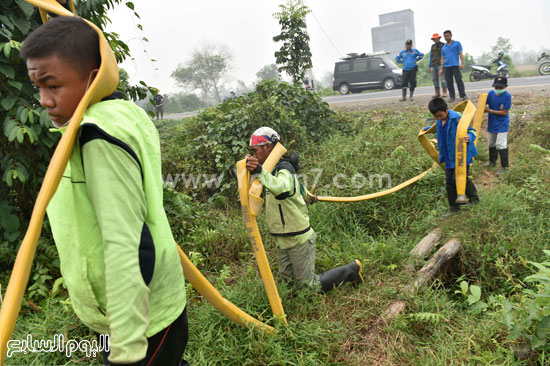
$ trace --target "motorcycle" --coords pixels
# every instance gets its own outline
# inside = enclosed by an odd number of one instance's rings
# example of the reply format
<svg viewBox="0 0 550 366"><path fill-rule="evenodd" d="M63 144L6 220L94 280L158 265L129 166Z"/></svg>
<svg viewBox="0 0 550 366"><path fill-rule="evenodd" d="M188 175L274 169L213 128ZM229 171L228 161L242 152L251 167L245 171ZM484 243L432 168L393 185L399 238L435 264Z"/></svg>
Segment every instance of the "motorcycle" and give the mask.
<svg viewBox="0 0 550 366"><path fill-rule="evenodd" d="M550 75L550 55L546 54L547 53L542 53L539 57L537 61L539 74L544 75Z"/></svg>
<svg viewBox="0 0 550 366"><path fill-rule="evenodd" d="M497 77L504 77L508 78L510 76L507 68L507 64L502 60L504 53L500 51L498 58L492 61L490 65L472 65L472 70L469 78L471 82L478 81L484 79L493 79ZM498 66L495 74L491 73L492 64L497 64Z"/></svg>

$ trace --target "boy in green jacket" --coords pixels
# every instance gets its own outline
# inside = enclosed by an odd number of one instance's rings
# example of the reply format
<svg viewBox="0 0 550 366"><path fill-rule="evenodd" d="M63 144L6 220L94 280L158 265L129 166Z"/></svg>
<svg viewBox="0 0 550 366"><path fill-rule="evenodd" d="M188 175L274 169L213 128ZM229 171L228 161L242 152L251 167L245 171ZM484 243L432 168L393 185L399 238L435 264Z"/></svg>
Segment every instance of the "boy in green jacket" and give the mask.
<svg viewBox="0 0 550 366"><path fill-rule="evenodd" d="M350 282L360 284L364 281L361 274L362 266L360 260L355 260L346 265L329 270L319 275L315 274L316 244L316 234L310 226L308 210L305 200L301 193L295 167L288 162L280 161L271 173L263 169L262 165L280 139L278 133L269 127L262 127L255 131L250 140L250 145L255 155L247 155L246 167L253 174L257 174L258 178L265 188L266 220L271 235L275 237L279 250L279 260L280 274L284 279L293 280L296 284L327 292L344 282Z"/></svg>
<svg viewBox="0 0 550 366"><path fill-rule="evenodd" d="M107 365L180 365L187 342L186 290L181 264L164 209L159 139L156 128L143 110L132 103L121 99L114 94L88 108L84 115L76 142L62 180L48 207L47 213L60 259L61 269L75 312L81 320L95 332L109 335L110 351L103 355ZM100 59L98 34L84 21L77 17L56 17L38 28L24 42L20 55L26 60L29 76L39 89L41 105L46 109L56 127L62 132L99 69Z"/></svg>

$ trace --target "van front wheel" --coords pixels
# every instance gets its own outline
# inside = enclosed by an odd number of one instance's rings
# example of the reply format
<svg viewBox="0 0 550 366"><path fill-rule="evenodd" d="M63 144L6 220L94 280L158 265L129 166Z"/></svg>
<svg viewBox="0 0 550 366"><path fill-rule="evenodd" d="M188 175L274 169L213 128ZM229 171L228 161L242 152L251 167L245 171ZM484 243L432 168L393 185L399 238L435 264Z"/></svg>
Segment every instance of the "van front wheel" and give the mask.
<svg viewBox="0 0 550 366"><path fill-rule="evenodd" d="M349 93L349 87L347 83L344 83L340 85L339 92L343 95L345 95Z"/></svg>
<svg viewBox="0 0 550 366"><path fill-rule="evenodd" d="M394 79L390 78L388 78L384 80L383 85L385 90L391 90L395 88L395 83Z"/></svg>

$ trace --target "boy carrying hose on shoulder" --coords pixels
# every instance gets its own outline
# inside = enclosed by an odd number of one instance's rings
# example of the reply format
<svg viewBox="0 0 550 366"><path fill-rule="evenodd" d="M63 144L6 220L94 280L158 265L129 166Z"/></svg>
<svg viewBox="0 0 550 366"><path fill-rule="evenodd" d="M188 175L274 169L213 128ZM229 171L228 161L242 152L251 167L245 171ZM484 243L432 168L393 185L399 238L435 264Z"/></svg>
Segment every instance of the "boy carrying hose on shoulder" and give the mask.
<svg viewBox="0 0 550 366"><path fill-rule="evenodd" d="M448 217L460 211L461 209L460 204L456 203L457 195L455 168L456 140L457 128L461 117L460 113L450 109L444 99L438 97L431 100L428 107L433 116L437 119L436 124L436 131L439 154L439 163L445 163L445 171L447 196L450 208L449 212L443 215L443 217ZM468 135L464 137L464 141L467 142L467 167L466 194L471 204L478 203L479 199L475 185L469 177L469 169L474 157L478 155L474 142L477 137L477 132L472 127L468 127ZM425 131L432 126L426 126Z"/></svg>
<svg viewBox="0 0 550 366"><path fill-rule="evenodd" d="M254 132L250 140L250 145L254 156L247 155L246 167L251 173L256 175L265 188L266 219L270 234L274 236L279 249L279 260L280 274L282 278L293 281L299 286L327 292L344 282L359 284L363 283L363 278L361 274L362 266L360 260L355 260L346 265L334 268L319 275L315 273L316 245L316 234L310 225L308 209L301 191L295 168L290 162L280 161L271 173L261 167L274 147L280 140L279 133L268 127L261 127Z"/></svg>
<svg viewBox="0 0 550 366"><path fill-rule="evenodd" d="M145 112L133 103L120 99L115 93L88 108L83 117L77 140L59 186L48 207L47 213L60 260L60 268L71 299L72 307L81 321L97 333L109 334L110 352L104 353L104 362L108 365L176 366L188 364L181 359L187 343L186 291L182 267L163 206L160 152L158 132ZM56 127L62 134L77 106L97 74L100 66L99 35L85 21L77 17L62 16L54 18L34 31L24 42L21 53L27 64L29 77L39 89L41 105L46 109Z"/></svg>

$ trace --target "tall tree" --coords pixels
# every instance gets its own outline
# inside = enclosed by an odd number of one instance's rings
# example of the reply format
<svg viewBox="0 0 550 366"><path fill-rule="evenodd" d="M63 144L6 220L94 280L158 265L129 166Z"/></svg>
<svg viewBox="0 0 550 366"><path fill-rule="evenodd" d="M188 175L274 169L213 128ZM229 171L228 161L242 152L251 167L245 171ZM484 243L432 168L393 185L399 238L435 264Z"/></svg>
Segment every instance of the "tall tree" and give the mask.
<svg viewBox="0 0 550 366"><path fill-rule="evenodd" d="M498 37L498 38L494 46L491 47L491 52L493 55L497 55L501 50L503 52L508 55L512 48L512 43L511 45L510 39L501 37Z"/></svg>
<svg viewBox="0 0 550 366"><path fill-rule="evenodd" d="M209 44L205 44L194 49L190 59L182 65L181 64L173 71L171 75L177 82L181 86L187 89L191 92L195 90L201 90L204 101L212 91L217 102L221 102L220 91L219 89L228 73L231 59L231 54L225 47L221 46L217 47Z"/></svg>
<svg viewBox="0 0 550 366"><path fill-rule="evenodd" d="M279 76L279 73L276 64L268 64L261 68L256 74L257 82L262 82L260 81L272 79L277 80Z"/></svg>
<svg viewBox="0 0 550 366"><path fill-rule="evenodd" d="M279 5L281 11L274 14L281 27L281 33L272 39L276 42L282 42L280 50L275 52L276 63L278 66L278 72L286 72L292 79L295 84L302 83L306 70L312 68L312 54L309 45L310 38L307 32L306 17L310 10L307 6L304 5L302 0L287 0L286 4Z"/></svg>

